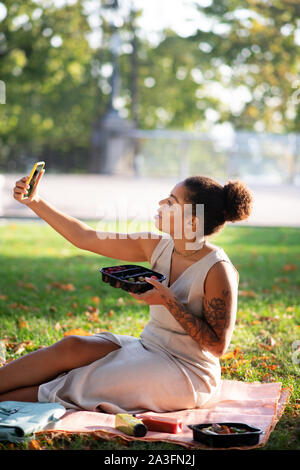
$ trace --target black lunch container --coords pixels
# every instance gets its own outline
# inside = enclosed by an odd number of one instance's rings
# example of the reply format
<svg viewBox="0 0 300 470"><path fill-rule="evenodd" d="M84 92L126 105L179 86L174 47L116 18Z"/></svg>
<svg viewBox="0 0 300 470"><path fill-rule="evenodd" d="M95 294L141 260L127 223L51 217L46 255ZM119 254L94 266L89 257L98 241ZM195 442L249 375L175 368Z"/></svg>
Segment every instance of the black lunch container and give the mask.
<svg viewBox="0 0 300 470"><path fill-rule="evenodd" d="M209 447L218 448L238 447L243 446L250 446L258 444L260 435L263 431L258 428L252 427L246 424L242 423L225 422L223 423L211 423L188 425L189 428L193 430L193 439ZM234 427L248 430L244 433L220 434L207 434L202 431L202 429L211 426L212 424L216 424L230 426L234 426Z"/></svg>
<svg viewBox="0 0 300 470"><path fill-rule="evenodd" d="M152 284L151 284L146 281L137 280L140 276L147 277L156 276L158 281L161 282L165 280L166 276L162 275L162 274L142 266L136 265L121 265L117 266L112 266L99 269L102 274L102 278L103 282L109 283L113 287L120 288L126 291L132 292L138 294L143 293L153 288ZM135 280L128 280L132 278Z"/></svg>

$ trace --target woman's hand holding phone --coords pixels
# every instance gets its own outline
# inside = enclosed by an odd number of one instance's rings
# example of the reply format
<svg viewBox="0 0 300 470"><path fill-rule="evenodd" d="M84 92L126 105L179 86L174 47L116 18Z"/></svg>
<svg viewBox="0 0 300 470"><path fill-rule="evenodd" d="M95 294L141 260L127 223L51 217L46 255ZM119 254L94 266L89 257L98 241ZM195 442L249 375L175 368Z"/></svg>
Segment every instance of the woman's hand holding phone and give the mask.
<svg viewBox="0 0 300 470"><path fill-rule="evenodd" d="M39 183L42 178L45 171L46 170L42 170L39 175L34 187L31 192L29 197L27 197L27 190L28 190L30 186L26 183L28 180L29 176L26 176L16 182L14 190L14 198L19 202L22 204L27 205L34 201L38 201L38 195L37 190ZM23 196L25 196L24 200Z"/></svg>

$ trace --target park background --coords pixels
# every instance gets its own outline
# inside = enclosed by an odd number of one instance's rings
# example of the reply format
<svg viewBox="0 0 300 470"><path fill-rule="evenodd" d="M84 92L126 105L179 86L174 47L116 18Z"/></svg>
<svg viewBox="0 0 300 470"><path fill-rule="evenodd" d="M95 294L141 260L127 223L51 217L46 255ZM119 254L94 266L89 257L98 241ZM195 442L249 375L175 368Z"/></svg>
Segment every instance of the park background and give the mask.
<svg viewBox="0 0 300 470"><path fill-rule="evenodd" d="M197 174L209 176L223 184L230 180L242 179L254 194L253 212L248 220L228 225L212 242L222 246L240 272L239 305L236 328L227 358L222 363L223 377L241 380L278 381L293 389L291 399L266 448L299 449L299 347L300 175L299 138L300 110L300 5L297 0L150 0L32 0L18 1L10 0L0 3L0 290L1 333L8 361L72 332L87 334L107 329L118 333L139 335L148 318L148 309L121 292L101 285L98 268L121 262L78 250L63 239L26 207L13 200L13 188L17 179L29 174L35 161L45 160L46 172L40 186L40 195L60 210L86 221L95 228L113 230L116 214L120 219L120 231L156 230L153 223L159 200L167 196L174 185L187 176ZM96 443L74 439L53 446L100 446ZM44 442L37 445L48 449L52 445Z"/></svg>

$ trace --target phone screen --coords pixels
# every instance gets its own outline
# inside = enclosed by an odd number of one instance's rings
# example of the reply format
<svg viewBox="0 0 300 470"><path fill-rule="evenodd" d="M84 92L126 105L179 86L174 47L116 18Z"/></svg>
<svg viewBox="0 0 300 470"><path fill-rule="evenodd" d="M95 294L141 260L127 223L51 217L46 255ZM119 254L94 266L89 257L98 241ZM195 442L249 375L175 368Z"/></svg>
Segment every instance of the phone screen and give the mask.
<svg viewBox="0 0 300 470"><path fill-rule="evenodd" d="M43 169L45 165L45 162L38 162L34 167L32 176L28 182L27 184L29 184L28 192L26 196L27 197L29 197L35 185L40 173Z"/></svg>

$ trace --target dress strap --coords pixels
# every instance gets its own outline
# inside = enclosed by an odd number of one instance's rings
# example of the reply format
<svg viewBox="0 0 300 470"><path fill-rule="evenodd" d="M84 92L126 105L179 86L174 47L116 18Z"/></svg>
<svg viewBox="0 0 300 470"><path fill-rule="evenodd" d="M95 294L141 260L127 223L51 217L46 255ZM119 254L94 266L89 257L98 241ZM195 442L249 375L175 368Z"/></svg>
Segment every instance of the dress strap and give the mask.
<svg viewBox="0 0 300 470"><path fill-rule="evenodd" d="M162 254L172 240L172 239L173 238L164 236L165 237L162 237L154 249L152 253L151 260L151 266L154 266L156 263L158 259Z"/></svg>

